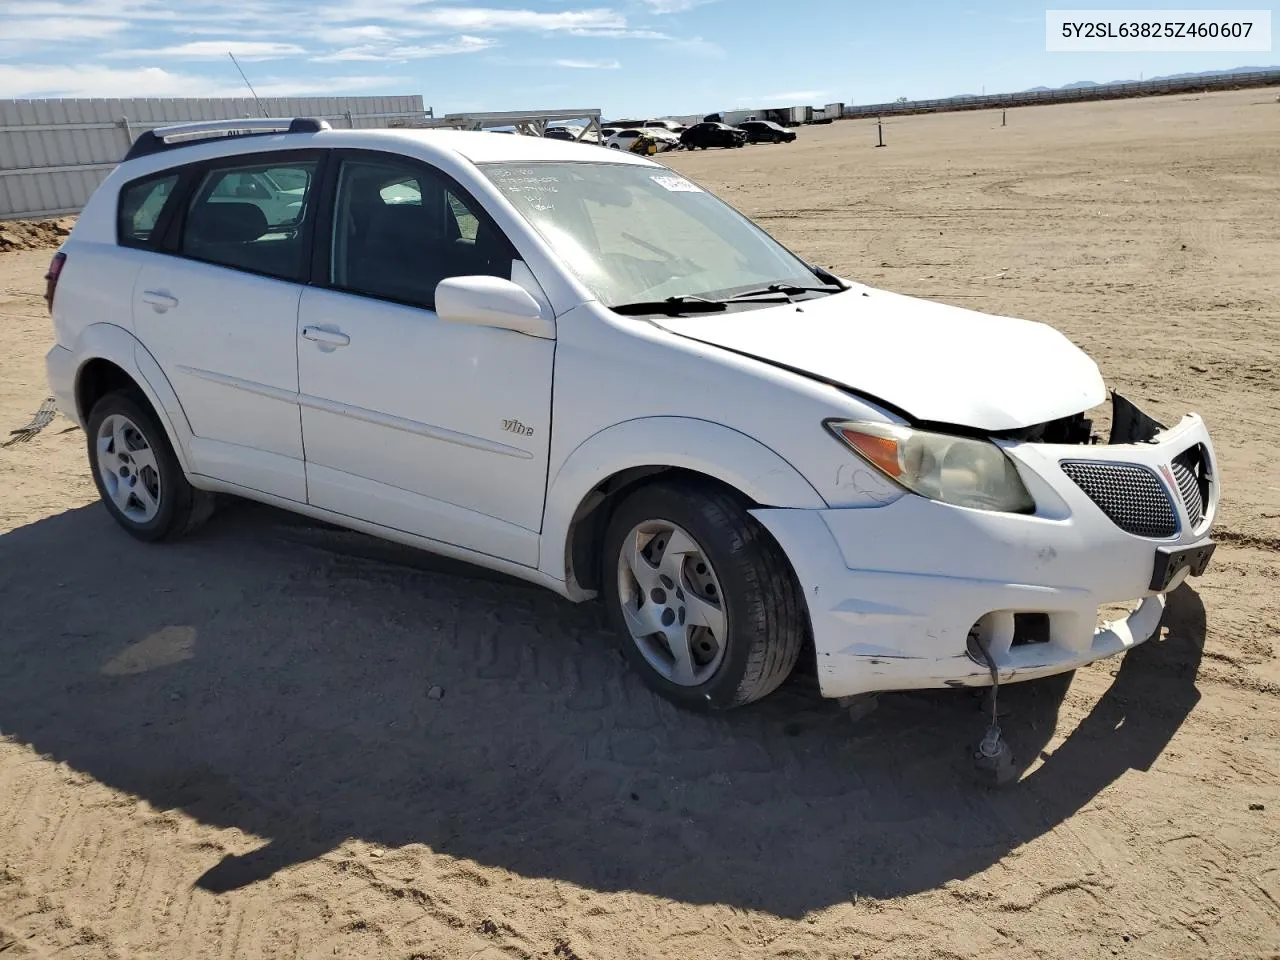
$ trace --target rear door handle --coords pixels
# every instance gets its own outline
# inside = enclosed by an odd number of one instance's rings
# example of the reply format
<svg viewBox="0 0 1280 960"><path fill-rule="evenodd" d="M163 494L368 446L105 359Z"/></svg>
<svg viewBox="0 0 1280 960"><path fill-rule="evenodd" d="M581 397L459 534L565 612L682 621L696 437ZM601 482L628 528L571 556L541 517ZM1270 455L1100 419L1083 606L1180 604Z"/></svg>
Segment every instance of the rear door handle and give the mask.
<svg viewBox="0 0 1280 960"><path fill-rule="evenodd" d="M305 326L302 331L303 338L326 346L335 347L346 346L350 344L350 337L342 332L313 326Z"/></svg>
<svg viewBox="0 0 1280 960"><path fill-rule="evenodd" d="M179 299L164 291L152 290L147 290L142 293L141 298L144 302L153 306L157 312L163 312L168 309L173 308L179 305Z"/></svg>

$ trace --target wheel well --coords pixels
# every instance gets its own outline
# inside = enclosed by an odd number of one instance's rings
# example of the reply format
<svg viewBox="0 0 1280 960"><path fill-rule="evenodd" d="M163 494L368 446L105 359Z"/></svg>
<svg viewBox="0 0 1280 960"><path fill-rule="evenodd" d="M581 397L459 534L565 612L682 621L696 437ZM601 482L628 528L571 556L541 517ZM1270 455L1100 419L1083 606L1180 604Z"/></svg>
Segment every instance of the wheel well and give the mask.
<svg viewBox="0 0 1280 960"><path fill-rule="evenodd" d="M748 509L760 505L735 487L717 478L689 469L654 465L630 468L616 473L600 483L584 498L574 516L568 535L568 577L584 589L596 591L600 590L600 562L605 532L614 509L629 494L659 476L668 481L683 481L690 484L715 486L739 498ZM812 632L808 629L798 669L807 674L815 674L816 668ZM793 577L790 559L785 559ZM809 613L806 606L804 614L807 623Z"/></svg>
<svg viewBox="0 0 1280 960"><path fill-rule="evenodd" d="M612 475L599 484L585 497L575 513L568 535L569 575L584 589L599 590L600 558L605 532L613 511L625 496L659 476L666 480L716 486L740 498L749 506L757 506L752 500L732 486L712 476L688 469L656 465L629 468Z"/></svg>
<svg viewBox="0 0 1280 960"><path fill-rule="evenodd" d="M86 422L93 407L102 397L109 393L119 391L131 391L145 400L145 396L134 379L120 367L108 360L98 358L89 361L82 367L78 375L75 389L77 406L82 422Z"/></svg>

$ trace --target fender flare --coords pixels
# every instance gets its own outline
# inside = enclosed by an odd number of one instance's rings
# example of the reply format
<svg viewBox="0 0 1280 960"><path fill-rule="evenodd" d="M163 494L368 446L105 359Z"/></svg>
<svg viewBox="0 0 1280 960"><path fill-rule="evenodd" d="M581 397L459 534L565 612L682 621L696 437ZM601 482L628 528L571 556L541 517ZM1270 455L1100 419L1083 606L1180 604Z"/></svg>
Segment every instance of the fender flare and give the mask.
<svg viewBox="0 0 1280 960"><path fill-rule="evenodd" d="M623 470L649 466L683 468L710 476L734 488L762 506L825 510L826 502L797 469L770 448L738 430L709 421L680 417L650 417L626 421L606 428L587 438L567 457L549 484L543 518L539 569L559 581L568 578L569 536L581 504L600 483Z"/></svg>
<svg viewBox="0 0 1280 960"><path fill-rule="evenodd" d="M130 376L146 397L166 433L184 473L190 475L188 444L193 432L174 390L157 362L136 337L124 328L109 323L97 323L87 327L78 335L73 351L78 360L74 381L78 405L79 386L82 369L91 361L100 359L111 362ZM81 420L87 423L89 410L77 410Z"/></svg>

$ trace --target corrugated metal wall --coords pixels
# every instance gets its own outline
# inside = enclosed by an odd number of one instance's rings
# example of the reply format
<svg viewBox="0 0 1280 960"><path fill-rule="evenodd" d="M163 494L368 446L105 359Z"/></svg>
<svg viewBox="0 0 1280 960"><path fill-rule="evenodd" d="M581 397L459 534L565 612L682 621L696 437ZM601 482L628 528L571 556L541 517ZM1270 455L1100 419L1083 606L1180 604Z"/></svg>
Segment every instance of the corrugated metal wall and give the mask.
<svg viewBox="0 0 1280 960"><path fill-rule="evenodd" d="M186 121L232 119L265 115L276 117L307 116L327 119L335 126L384 127L398 118L421 118L425 112L421 95L377 97L263 98L260 105L251 98L83 99L0 100L0 220L77 213L98 185L121 159L139 132L161 125Z"/></svg>

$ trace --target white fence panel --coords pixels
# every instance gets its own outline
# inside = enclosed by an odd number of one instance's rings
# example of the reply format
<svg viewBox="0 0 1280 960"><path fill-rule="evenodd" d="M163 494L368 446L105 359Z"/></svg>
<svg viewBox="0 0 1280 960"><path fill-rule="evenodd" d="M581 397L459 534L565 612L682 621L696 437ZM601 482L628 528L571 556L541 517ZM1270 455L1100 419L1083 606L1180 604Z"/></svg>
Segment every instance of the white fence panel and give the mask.
<svg viewBox="0 0 1280 960"><path fill-rule="evenodd" d="M260 103L250 98L169 98L0 100L0 220L78 213L94 190L124 156L132 142L143 131L165 124L191 121L233 119L256 116L306 116L326 119L336 127L386 127L397 120L414 121L428 115L420 95L369 97L263 98Z"/></svg>

